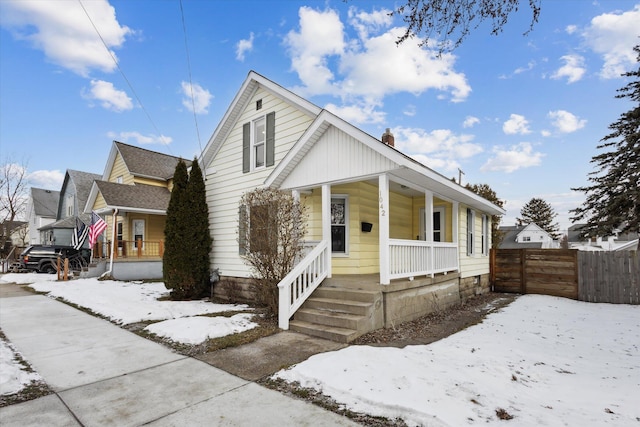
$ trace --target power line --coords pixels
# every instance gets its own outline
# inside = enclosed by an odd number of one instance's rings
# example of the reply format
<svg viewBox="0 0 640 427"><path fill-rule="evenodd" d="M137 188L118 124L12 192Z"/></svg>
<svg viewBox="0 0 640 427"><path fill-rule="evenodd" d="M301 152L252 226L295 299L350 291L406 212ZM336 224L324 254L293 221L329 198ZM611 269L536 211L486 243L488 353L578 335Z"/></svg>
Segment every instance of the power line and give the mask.
<svg viewBox="0 0 640 427"><path fill-rule="evenodd" d="M144 112L155 131L160 138L162 135L152 118L139 97L133 86L127 77L102 36L82 2L82 0L78 0L78 2L82 8L84 12L108 53L114 63L132 92L136 100ZM171 151L171 150L167 144L167 148Z"/></svg>
<svg viewBox="0 0 640 427"><path fill-rule="evenodd" d="M192 75L189 50L187 40L187 35L183 7L182 0L179 1L183 28L185 46L187 61L189 80L191 100L192 104L192 108L197 136L200 152L202 152L202 148L200 135L196 112L195 107L195 101L193 88Z"/></svg>

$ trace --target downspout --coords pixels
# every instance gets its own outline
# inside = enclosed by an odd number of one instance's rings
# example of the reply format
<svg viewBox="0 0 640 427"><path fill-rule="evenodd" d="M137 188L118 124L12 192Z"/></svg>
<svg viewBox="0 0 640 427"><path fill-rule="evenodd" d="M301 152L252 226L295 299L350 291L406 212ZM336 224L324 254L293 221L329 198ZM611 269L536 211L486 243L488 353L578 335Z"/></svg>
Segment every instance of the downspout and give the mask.
<svg viewBox="0 0 640 427"><path fill-rule="evenodd" d="M113 212L112 225L113 230L112 237L112 241L110 259L110 263L109 270L102 274L99 278L103 278L111 275L113 267L113 261L115 252L115 248L117 244L116 237L116 217L118 213L118 209L116 207Z"/></svg>

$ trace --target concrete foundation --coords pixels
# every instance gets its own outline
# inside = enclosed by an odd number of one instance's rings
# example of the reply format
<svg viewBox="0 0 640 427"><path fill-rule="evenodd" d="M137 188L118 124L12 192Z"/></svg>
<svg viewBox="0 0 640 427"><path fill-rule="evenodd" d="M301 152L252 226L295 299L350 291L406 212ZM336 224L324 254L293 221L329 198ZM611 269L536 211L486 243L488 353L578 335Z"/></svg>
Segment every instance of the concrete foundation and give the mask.
<svg viewBox="0 0 640 427"><path fill-rule="evenodd" d="M491 290L490 285L490 274L483 274L485 275L471 276L473 277L460 278L460 295L461 301L465 301L470 298L489 292Z"/></svg>
<svg viewBox="0 0 640 427"><path fill-rule="evenodd" d="M413 320L431 313L447 308L460 302L459 279L459 274L449 274L447 275L440 275L433 278L423 278L415 280L403 280L393 281L389 286L381 286L383 295L384 325L387 329L401 323Z"/></svg>

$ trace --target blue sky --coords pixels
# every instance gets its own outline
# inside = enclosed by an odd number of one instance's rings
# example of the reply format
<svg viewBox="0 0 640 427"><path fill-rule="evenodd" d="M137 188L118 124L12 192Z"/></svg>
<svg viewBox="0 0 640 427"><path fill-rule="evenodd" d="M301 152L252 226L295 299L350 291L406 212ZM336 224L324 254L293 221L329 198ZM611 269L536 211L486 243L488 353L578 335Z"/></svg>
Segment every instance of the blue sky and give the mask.
<svg viewBox="0 0 640 427"><path fill-rule="evenodd" d="M619 75L636 67L633 45L640 43L640 1L543 1L540 22L525 36L531 17L526 0L498 37L490 35L490 27L481 24L460 47L438 59L432 50L410 41L398 47L393 43L404 27L402 20L386 15L399 1L208 1L182 0L151 1L55 0L0 0L0 157L3 164L9 161L25 164L32 186L59 190L67 168L102 174L113 139L189 159L199 154L251 69L337 114L377 138L390 127L400 150L447 176L458 177L461 168L463 183L488 183L506 203L505 225L512 225L524 204L533 197L543 198L555 209L562 232L570 225L568 210L580 205L585 196L570 189L586 184L596 146L618 116L632 105L613 96L628 81Z"/></svg>

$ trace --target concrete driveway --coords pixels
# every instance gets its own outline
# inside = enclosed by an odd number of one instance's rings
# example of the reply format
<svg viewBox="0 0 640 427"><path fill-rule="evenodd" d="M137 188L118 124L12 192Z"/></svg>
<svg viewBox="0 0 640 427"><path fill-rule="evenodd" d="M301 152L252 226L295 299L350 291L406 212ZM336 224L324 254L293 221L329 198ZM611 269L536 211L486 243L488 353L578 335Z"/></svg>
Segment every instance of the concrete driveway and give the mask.
<svg viewBox="0 0 640 427"><path fill-rule="evenodd" d="M0 328L11 342L54 391L51 395L0 409L1 426L200 426L343 426L358 425L348 419L303 401L294 399L235 376L201 361L175 353L163 346L138 336L103 320L41 295L31 295L8 288L0 291ZM17 285L0 284L1 288Z"/></svg>

